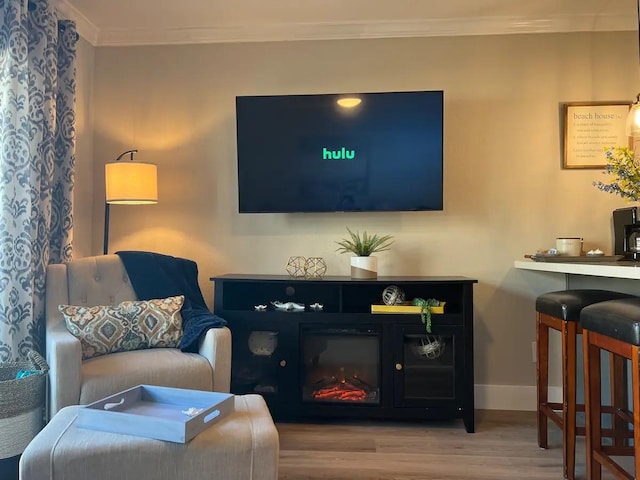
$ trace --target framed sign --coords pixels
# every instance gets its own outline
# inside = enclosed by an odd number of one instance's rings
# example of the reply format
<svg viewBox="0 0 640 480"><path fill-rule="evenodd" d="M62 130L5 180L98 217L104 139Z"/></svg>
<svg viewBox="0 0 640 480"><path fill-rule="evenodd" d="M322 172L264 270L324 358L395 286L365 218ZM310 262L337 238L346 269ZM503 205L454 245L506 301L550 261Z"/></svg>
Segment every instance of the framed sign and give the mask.
<svg viewBox="0 0 640 480"><path fill-rule="evenodd" d="M629 142L626 132L626 121L630 106L630 102L585 102L581 103L563 103L564 140L563 169L603 169L606 163L605 148L616 146L627 146Z"/></svg>

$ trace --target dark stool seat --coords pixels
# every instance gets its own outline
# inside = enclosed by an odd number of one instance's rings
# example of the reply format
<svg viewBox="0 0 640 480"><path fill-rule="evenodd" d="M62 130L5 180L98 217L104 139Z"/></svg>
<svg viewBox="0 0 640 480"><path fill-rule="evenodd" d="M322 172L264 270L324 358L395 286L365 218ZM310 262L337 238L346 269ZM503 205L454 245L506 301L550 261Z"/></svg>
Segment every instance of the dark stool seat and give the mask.
<svg viewBox="0 0 640 480"><path fill-rule="evenodd" d="M625 455L634 457L636 475L640 475L640 298L631 298L606 301L586 307L582 310L580 322L583 328L585 385L586 437L586 457L587 479L600 480L603 466L617 479L629 480L637 477L625 471L613 457ZM601 350L609 351L620 363L630 359L631 377L631 395L633 404L631 413L627 405L626 383L627 373L624 368L613 368L613 374L622 378L621 385L625 386L623 394L614 396L614 403L609 410L613 416L615 437L614 445L603 445L602 437L606 436L602 427L602 414L608 410L602 406L601 395ZM633 438L634 447L628 446L627 438ZM632 425L632 431L628 430L628 425Z"/></svg>
<svg viewBox="0 0 640 480"><path fill-rule="evenodd" d="M615 299L629 298L631 296L622 293L596 289L576 289L574 290L566 290L546 293L537 297L536 302L536 311L547 315L567 321L579 322L582 309L587 306L598 303Z"/></svg>
<svg viewBox="0 0 640 480"><path fill-rule="evenodd" d="M576 403L576 356L577 335L583 333L580 325L581 313L586 307L606 301L629 298L627 294L598 289L573 289L546 293L537 297L536 301L537 377L537 385L538 443L541 448L548 448L548 419L557 425L563 432L563 460L564 476L571 480L575 479L575 453L576 435L585 434L584 428L576 427L576 411L584 411L584 405ZM561 332L562 354L562 387L563 402L549 402L548 395L549 351L549 329Z"/></svg>
<svg viewBox="0 0 640 480"><path fill-rule="evenodd" d="M620 341L634 345L640 346L640 298L634 297L612 301L607 301L589 307L584 309L580 320L583 328L593 332L599 333Z"/></svg>

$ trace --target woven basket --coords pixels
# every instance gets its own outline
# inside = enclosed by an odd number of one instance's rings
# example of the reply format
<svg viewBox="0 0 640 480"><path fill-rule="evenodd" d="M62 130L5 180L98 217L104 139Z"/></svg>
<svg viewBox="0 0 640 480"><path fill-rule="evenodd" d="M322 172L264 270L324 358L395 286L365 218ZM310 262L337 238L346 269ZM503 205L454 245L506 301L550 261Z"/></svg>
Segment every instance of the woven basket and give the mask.
<svg viewBox="0 0 640 480"><path fill-rule="evenodd" d="M28 361L0 363L0 432L0 458L6 458L20 454L31 440L43 426L47 375L49 368L44 358L38 352L33 351L28 353ZM16 380L16 374L22 370L34 370L38 372Z"/></svg>

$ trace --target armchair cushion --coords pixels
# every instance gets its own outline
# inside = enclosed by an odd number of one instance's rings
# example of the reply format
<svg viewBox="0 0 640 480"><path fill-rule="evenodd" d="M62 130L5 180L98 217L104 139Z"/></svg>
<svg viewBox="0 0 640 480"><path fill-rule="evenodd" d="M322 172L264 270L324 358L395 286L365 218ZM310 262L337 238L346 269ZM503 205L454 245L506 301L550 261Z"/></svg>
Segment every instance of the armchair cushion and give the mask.
<svg viewBox="0 0 640 480"><path fill-rule="evenodd" d="M81 373L83 381L80 391L79 404L87 404L140 384L158 385L171 387L209 391L213 391L213 382L212 371L207 359L197 354L184 353L176 348L160 348L116 353L102 356L84 361L81 368Z"/></svg>
<svg viewBox="0 0 640 480"><path fill-rule="evenodd" d="M182 336L182 318L180 313L184 300L184 296L175 296L162 299L155 299L143 301L126 301L114 306L88 306L59 305L59 309L63 316L69 332L80 340L82 348L82 358L87 359L105 354L159 347L175 348L179 346Z"/></svg>

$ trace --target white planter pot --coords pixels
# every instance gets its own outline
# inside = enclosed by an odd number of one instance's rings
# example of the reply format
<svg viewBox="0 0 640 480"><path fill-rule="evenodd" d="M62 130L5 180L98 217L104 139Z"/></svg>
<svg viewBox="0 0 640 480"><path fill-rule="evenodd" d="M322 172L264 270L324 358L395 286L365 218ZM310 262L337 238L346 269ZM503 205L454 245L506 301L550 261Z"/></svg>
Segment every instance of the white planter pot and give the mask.
<svg viewBox="0 0 640 480"><path fill-rule="evenodd" d="M373 279L377 278L377 257L371 256L366 256L364 257L351 257L351 277L354 278L369 279Z"/></svg>

